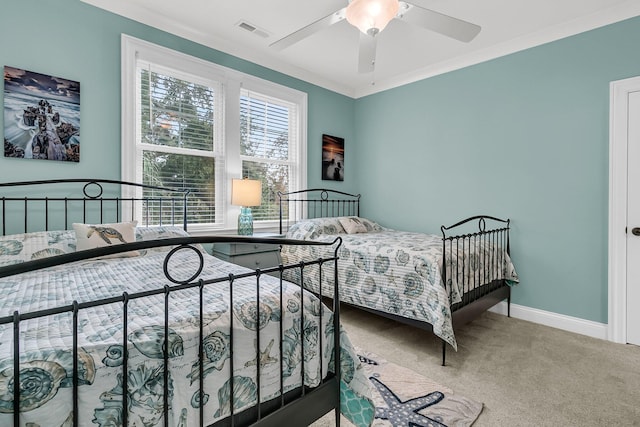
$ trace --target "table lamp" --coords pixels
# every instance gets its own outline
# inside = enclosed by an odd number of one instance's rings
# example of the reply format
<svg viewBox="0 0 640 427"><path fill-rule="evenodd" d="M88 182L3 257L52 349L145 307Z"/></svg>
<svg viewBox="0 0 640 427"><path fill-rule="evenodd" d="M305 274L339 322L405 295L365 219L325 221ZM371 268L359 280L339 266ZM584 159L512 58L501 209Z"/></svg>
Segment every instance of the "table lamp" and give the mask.
<svg viewBox="0 0 640 427"><path fill-rule="evenodd" d="M261 181L245 178L243 179L232 179L232 197L231 204L241 206L241 211L238 217L238 235L253 235L253 219L251 210L251 206L259 206L261 203L262 188Z"/></svg>

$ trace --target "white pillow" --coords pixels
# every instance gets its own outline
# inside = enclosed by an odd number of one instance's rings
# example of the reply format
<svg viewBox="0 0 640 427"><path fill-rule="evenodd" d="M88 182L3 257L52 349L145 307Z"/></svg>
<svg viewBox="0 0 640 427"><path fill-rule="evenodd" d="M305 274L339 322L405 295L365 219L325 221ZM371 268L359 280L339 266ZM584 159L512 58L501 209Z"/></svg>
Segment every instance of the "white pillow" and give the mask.
<svg viewBox="0 0 640 427"><path fill-rule="evenodd" d="M362 233L366 233L368 231L364 223L357 217L344 217L339 219L340 223L348 234Z"/></svg>
<svg viewBox="0 0 640 427"><path fill-rule="evenodd" d="M78 251L127 243L136 242L136 237L135 232L137 221L128 222L90 225L92 224L72 223L76 236L76 248ZM138 251L129 251L131 252L119 253L102 258L117 257L127 257L140 255Z"/></svg>

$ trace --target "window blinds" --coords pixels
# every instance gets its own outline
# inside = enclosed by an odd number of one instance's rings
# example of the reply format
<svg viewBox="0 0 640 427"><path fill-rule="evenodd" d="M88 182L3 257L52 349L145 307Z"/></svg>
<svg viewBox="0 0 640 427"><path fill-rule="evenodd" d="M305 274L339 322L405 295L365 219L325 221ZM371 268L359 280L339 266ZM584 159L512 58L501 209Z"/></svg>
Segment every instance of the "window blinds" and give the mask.
<svg viewBox="0 0 640 427"><path fill-rule="evenodd" d="M138 61L138 103L137 108L139 121L138 148L141 152L139 170L143 183L164 187L189 189L190 193L188 199L188 223L193 224L216 224L222 220L222 214L216 211L217 202L216 196L224 186L215 179L224 175L223 145L221 141L221 111L220 100L222 92L220 82L204 82L192 76L142 61ZM168 215L174 215L172 211L151 201L143 210L144 220L152 224L169 223ZM157 190L146 190L145 196L153 198L159 195ZM182 209L178 209L177 213L182 214Z"/></svg>
<svg viewBox="0 0 640 427"><path fill-rule="evenodd" d="M296 148L298 144L297 120L298 114L296 105L286 101L243 89L240 94L240 149L243 177L262 180L262 205L253 208L254 220L278 220L277 191L286 192L290 190L293 178L297 173L295 169L297 160Z"/></svg>

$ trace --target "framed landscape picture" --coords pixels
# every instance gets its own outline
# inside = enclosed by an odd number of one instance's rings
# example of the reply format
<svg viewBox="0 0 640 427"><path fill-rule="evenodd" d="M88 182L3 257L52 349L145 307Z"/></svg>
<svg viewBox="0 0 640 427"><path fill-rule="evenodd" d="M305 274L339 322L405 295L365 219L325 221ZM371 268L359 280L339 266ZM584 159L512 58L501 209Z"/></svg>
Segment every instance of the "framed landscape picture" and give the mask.
<svg viewBox="0 0 640 427"><path fill-rule="evenodd" d="M322 139L322 179L327 180L344 181L344 138L337 137L323 134Z"/></svg>
<svg viewBox="0 0 640 427"><path fill-rule="evenodd" d="M80 157L80 83L75 81L11 67L4 66L4 157L79 162Z"/></svg>

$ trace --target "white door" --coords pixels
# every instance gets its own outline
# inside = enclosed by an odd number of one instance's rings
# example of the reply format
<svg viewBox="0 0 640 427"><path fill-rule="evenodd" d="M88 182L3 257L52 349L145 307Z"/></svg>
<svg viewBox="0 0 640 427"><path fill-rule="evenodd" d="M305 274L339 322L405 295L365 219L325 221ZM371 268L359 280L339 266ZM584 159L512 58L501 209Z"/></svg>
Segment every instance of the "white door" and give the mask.
<svg viewBox="0 0 640 427"><path fill-rule="evenodd" d="M628 220L627 229L627 289L626 301L627 322L627 342L636 345L640 345L640 92L630 92L628 99L628 151L627 174L627 205L628 211L627 216Z"/></svg>

